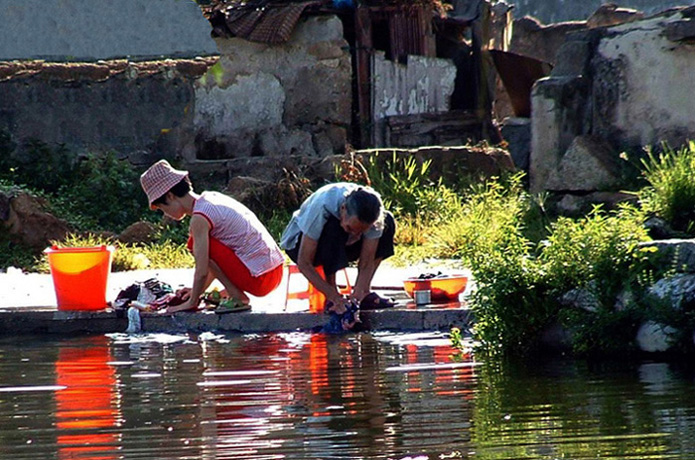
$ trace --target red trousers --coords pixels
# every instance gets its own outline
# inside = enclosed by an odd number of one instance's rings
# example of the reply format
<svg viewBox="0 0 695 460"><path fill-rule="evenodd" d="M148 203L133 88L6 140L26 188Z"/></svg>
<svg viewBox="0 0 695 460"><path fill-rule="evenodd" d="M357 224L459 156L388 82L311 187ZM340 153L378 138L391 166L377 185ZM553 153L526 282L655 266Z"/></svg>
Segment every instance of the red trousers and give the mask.
<svg viewBox="0 0 695 460"><path fill-rule="evenodd" d="M239 289L252 295L258 297L264 296L268 294L278 287L281 282L283 274L283 265L281 264L270 271L256 277L254 277L246 266L238 257L234 251L230 248L214 238L209 238L209 256L211 260L215 262L228 279ZM193 239L189 237L187 245L188 249L192 251L193 243Z"/></svg>

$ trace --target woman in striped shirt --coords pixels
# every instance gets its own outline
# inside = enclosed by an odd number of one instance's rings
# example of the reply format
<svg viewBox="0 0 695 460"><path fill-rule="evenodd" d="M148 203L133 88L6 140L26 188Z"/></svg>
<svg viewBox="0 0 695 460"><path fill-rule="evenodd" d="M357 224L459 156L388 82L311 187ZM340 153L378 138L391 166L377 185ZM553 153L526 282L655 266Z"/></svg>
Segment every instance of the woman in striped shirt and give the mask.
<svg viewBox="0 0 695 460"><path fill-rule="evenodd" d="M202 295L216 278L226 288L224 294L242 306L248 306L250 300L247 293L256 296L265 296L277 288L282 278L284 258L277 244L256 215L241 203L219 192L207 191L198 194L194 192L187 171L176 170L165 160L160 160L143 173L140 180L151 208L160 210L172 219L179 220L191 215L188 246L196 260L192 288L182 290L183 303L166 309L168 313L197 309Z"/></svg>

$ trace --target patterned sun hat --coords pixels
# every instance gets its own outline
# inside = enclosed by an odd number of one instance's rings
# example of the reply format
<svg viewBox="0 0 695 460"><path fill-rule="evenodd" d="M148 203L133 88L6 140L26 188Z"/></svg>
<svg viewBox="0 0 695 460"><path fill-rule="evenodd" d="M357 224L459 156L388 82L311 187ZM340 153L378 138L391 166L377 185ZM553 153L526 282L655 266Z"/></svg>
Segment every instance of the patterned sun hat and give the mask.
<svg viewBox="0 0 695 460"><path fill-rule="evenodd" d="M140 177L140 182L142 187L148 198L148 203L152 209L152 202L166 194L171 188L177 184L184 178L188 176L188 171L174 169L166 160L160 160L147 169Z"/></svg>

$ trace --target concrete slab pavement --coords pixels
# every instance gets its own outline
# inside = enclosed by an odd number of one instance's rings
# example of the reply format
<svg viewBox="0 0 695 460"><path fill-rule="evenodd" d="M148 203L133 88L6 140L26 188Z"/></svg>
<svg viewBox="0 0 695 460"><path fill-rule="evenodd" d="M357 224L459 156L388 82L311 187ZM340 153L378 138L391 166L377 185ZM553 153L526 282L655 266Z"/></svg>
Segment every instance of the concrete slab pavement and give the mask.
<svg viewBox="0 0 695 460"><path fill-rule="evenodd" d="M111 309L96 311L63 311L58 309L53 280L51 274L23 273L15 268L0 274L0 334L61 333L65 334L123 332L128 326L127 318ZM219 315L213 312L179 313L173 315L146 313L142 315L142 330L146 332L196 331L263 332L318 329L328 321L327 315L308 313L308 301L290 300L285 308L285 298L288 282L292 291L306 288L306 280L300 275L293 275L289 280L286 269L283 282L272 294L262 298L252 298L252 311ZM360 312L365 328L372 330L447 330L453 325L464 328L472 319L465 303L465 291L460 302L416 306L403 290L403 279L426 272L467 273L442 261L407 267L396 267L385 263L378 271L373 282L374 290L397 301L397 306L390 309ZM169 284L174 288L191 285L193 269L161 269L110 273L106 295L107 301L114 301L121 290L134 283L154 277ZM348 275L353 284L356 277L356 269L348 268ZM343 278L339 274L338 283Z"/></svg>

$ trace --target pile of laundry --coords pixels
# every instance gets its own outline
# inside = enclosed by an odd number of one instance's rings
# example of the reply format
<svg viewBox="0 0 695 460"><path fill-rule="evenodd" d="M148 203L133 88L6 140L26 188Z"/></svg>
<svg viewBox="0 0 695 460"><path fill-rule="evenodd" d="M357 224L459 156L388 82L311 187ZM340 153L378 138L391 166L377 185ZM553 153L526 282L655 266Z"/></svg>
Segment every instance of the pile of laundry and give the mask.
<svg viewBox="0 0 695 460"><path fill-rule="evenodd" d="M145 281L134 283L119 292L116 299L112 304L116 311L121 311L133 307L141 311L153 312L165 309L170 306L177 306L185 301L182 296L174 292L170 285L154 278L151 278Z"/></svg>

